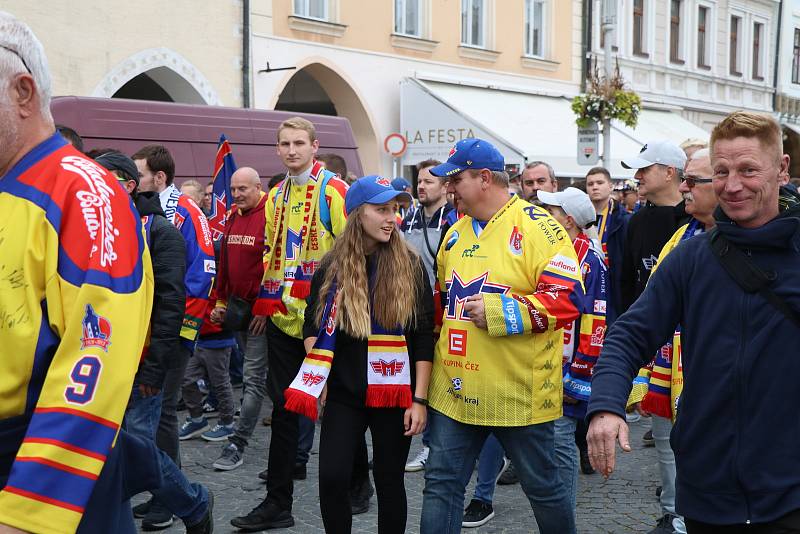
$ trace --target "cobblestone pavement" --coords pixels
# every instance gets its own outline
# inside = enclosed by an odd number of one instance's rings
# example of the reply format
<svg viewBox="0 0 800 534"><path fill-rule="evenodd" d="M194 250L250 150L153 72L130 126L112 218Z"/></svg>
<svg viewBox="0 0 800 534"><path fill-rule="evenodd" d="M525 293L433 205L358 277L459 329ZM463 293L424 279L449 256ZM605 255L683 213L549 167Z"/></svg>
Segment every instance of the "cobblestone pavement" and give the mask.
<svg viewBox="0 0 800 534"><path fill-rule="evenodd" d="M580 475L577 511L579 533L615 533L646 532L654 527L660 510L655 494L658 478L655 449L643 447L641 438L650 423L631 424L633 452L618 457L617 470L607 482L599 475ZM197 439L181 442L183 469L191 480L204 484L215 493L215 533L239 532L229 524L231 518L246 514L262 500L265 494L265 486L256 475L266 467L267 447L271 429L258 423L252 446L246 450L244 465L230 472L215 471L211 466L222 448L222 443L210 443ZM480 528L463 530L471 534L527 533L538 532L530 506L518 484L497 487L494 500L495 518ZM291 533L308 534L324 532L319 508L317 479L318 473L318 428L317 433L308 468L308 480L295 482L293 515L295 520L294 528L271 531L277 534ZM408 514L407 533L418 533L424 481L422 472L405 474L408 499ZM377 533L377 501L373 496L369 513L354 516L353 533ZM163 533L184 533L183 524L177 520L173 526ZM414 438L410 454L412 458L421 446L420 438ZM265 401L261 416L269 414L270 402ZM472 496L474 477L466 495ZM134 499L134 504L141 503L143 496ZM178 415L185 418L185 411Z"/></svg>

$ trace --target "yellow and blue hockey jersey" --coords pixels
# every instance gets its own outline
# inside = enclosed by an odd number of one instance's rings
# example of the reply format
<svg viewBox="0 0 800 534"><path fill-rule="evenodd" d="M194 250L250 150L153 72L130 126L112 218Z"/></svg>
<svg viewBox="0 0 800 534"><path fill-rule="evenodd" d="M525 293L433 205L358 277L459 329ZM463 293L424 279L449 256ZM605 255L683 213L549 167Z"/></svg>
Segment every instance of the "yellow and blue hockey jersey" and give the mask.
<svg viewBox="0 0 800 534"><path fill-rule="evenodd" d="M153 287L152 270L139 219L129 197L110 173L72 148L58 133L32 149L0 181L0 402L0 522L31 532L74 532L117 435L142 350L152 305Z"/></svg>
<svg viewBox="0 0 800 534"><path fill-rule="evenodd" d="M484 226L470 217L461 218L446 234L437 257L439 287L445 292L443 323L436 351L429 390L430 406L452 418L467 424L494 426L521 426L554 420L562 414L562 329L577 317L583 301L583 289L578 261L571 241L565 230L545 211L514 196ZM475 327L463 309L467 296L483 294L489 331Z"/></svg>

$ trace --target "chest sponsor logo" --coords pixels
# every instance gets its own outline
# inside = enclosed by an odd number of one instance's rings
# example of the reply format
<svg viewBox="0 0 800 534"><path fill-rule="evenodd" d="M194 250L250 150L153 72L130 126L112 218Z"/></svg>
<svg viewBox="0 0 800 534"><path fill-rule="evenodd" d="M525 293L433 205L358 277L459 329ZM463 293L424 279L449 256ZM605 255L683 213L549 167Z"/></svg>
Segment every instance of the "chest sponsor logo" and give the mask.
<svg viewBox="0 0 800 534"><path fill-rule="evenodd" d="M304 203L300 202L291 206L291 212L294 214L300 214Z"/></svg>
<svg viewBox="0 0 800 534"><path fill-rule="evenodd" d="M452 280L446 281L447 297L447 303L446 318L453 320L469 321L469 317L465 312L463 308L463 304L469 296L481 293L491 294L494 293L504 294L509 291L510 286L500 284L488 283L489 272L487 271L471 280L464 282L455 270L452 270Z"/></svg>
<svg viewBox="0 0 800 534"><path fill-rule="evenodd" d="M509 249L512 254L517 256L521 255L523 250L522 245L523 236L518 227L514 226L511 234L509 240Z"/></svg>
<svg viewBox="0 0 800 534"><path fill-rule="evenodd" d="M462 255L460 256L463 258L467 258L480 257L482 256L477 256L475 253L479 250L480 246L479 244L474 244L473 246L469 248L462 251Z"/></svg>
<svg viewBox="0 0 800 534"><path fill-rule="evenodd" d="M577 277L579 272L577 263L575 259L557 253L550 261L548 264L547 270L566 276L573 279Z"/></svg>
<svg viewBox="0 0 800 534"><path fill-rule="evenodd" d="M110 321L106 318L97 314L94 310L91 304L86 304L84 317L82 321L82 327L81 350L94 347L101 348L106 352L110 343L111 332L112 330Z"/></svg>
<svg viewBox="0 0 800 534"><path fill-rule="evenodd" d="M120 232L114 227L113 213L111 199L115 196L115 192L104 179L105 171L98 165L84 158L76 156L63 157L60 163L61 167L80 176L88 186L88 190L81 190L76 193L89 237L93 242L90 257L100 251L100 263L103 267L112 265L118 256L114 249L115 241Z"/></svg>
<svg viewBox="0 0 800 534"><path fill-rule="evenodd" d="M370 365L374 373L384 376L395 376L401 373L406 362L396 360L396 359L387 362L380 358L378 362L370 362Z"/></svg>
<svg viewBox="0 0 800 534"><path fill-rule="evenodd" d="M448 352L453 355L460 356L466 356L467 338L467 330L449 329L448 336Z"/></svg>
<svg viewBox="0 0 800 534"><path fill-rule="evenodd" d="M239 245L254 246L256 240L255 236L245 235L229 235L227 241L228 245Z"/></svg>
<svg viewBox="0 0 800 534"><path fill-rule="evenodd" d="M538 207L534 206L529 206L522 209L529 216L531 220L536 221L539 219L546 218L548 217L548 213L542 209Z"/></svg>

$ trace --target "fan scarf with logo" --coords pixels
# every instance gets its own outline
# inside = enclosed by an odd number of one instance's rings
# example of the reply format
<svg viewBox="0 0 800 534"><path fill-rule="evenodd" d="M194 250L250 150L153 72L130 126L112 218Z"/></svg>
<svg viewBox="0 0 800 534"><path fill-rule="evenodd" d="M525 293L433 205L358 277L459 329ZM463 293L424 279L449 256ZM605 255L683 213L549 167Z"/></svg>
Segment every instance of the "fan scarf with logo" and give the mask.
<svg viewBox="0 0 800 534"><path fill-rule="evenodd" d="M585 305L578 320L564 329L564 360L565 364L564 391L567 396L579 401L588 402L591 391L591 375L602 348L606 327L607 268L600 252L593 247L592 243L584 233L580 233L573 243L579 261L585 289ZM585 404L579 407L585 412ZM568 405L564 405L566 414Z"/></svg>
<svg viewBox="0 0 800 534"><path fill-rule="evenodd" d="M253 314L271 316L276 326L289 335L300 339L305 307L305 298L309 295L311 279L325 253L333 246L333 236L342 232L346 223L344 200L347 188L346 184L324 168L321 163L314 161L307 184L297 185L288 178L270 191L266 209L264 275L258 297L253 308ZM329 208L332 231L327 231L320 219L319 206L323 198ZM327 177L327 187L322 188Z"/></svg>
<svg viewBox="0 0 800 534"><path fill-rule="evenodd" d="M460 219L446 233L437 256L438 284L443 292L443 321L432 370L429 401L433 408L451 418L467 424L494 426L519 426L551 421L561 416L563 391L561 362L564 327L578 317L584 297L579 265L573 245L566 232L546 211L514 196L483 227L469 216ZM479 294L483 296L488 329L481 329L474 325L464 307L467 298Z"/></svg>
<svg viewBox="0 0 800 534"><path fill-rule="evenodd" d="M410 361L403 329L399 327L392 330L385 329L372 320L372 334L368 337L366 406L374 408L396 407L407 408L411 406L412 400L410 374ZM317 401L327 381L334 358L337 332L336 323L337 304L336 299L336 287L333 283L327 297L316 342L304 360L298 373L285 393L285 409L316 420L317 416Z"/></svg>
<svg viewBox="0 0 800 534"><path fill-rule="evenodd" d="M679 325L674 334L673 342L667 344L660 349L656 355L651 370L643 370L645 377L649 371L649 378L647 391L642 400L642 409L657 416L674 420L677 413L677 404L683 388L683 375L681 361L681 338ZM662 250L653 271L660 265L667 254L683 241L705 232L704 224L693 218L688 224L680 228L667 243Z"/></svg>

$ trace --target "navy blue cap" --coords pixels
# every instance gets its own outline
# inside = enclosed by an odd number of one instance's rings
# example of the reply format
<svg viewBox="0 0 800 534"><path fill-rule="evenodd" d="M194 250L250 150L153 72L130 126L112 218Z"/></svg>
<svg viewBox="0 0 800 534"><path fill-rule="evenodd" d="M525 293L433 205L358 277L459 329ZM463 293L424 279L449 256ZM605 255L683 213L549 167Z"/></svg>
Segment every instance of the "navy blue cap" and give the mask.
<svg viewBox="0 0 800 534"><path fill-rule="evenodd" d="M447 161L430 169L431 174L440 177L449 177L468 169L481 169L485 168L494 171L504 171L504 156L488 141L476 138L468 138L458 142L451 150Z"/></svg>
<svg viewBox="0 0 800 534"><path fill-rule="evenodd" d="M395 189L399 191L405 191L406 189L411 187L411 185L405 178L399 177L391 181L391 186Z"/></svg>
<svg viewBox="0 0 800 534"><path fill-rule="evenodd" d="M401 196L406 197L410 203L412 199L411 195L407 192L394 189L391 182L386 178L376 175L371 175L360 178L351 185L348 190L345 199L345 210L347 215L360 206L366 203L373 204L382 204Z"/></svg>

